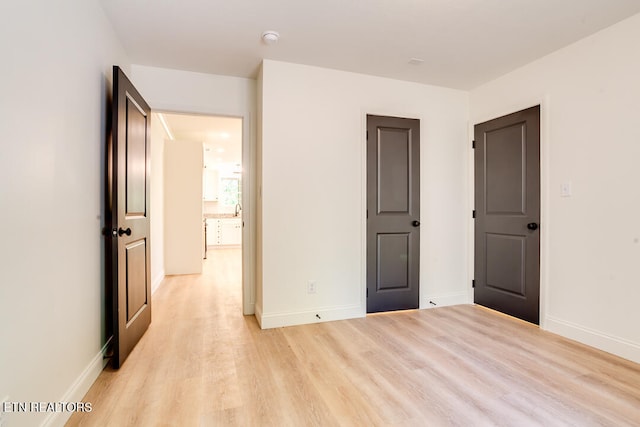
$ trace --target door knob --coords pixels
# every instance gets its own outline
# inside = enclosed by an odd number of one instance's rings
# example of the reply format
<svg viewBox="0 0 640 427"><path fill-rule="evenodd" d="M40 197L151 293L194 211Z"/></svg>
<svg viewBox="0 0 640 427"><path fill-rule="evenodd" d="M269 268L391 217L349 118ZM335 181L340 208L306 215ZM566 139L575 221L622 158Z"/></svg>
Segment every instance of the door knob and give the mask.
<svg viewBox="0 0 640 427"><path fill-rule="evenodd" d="M538 228L538 224L534 222L527 224L527 228L532 231L537 229Z"/></svg>
<svg viewBox="0 0 640 427"><path fill-rule="evenodd" d="M120 227L118 231L118 235L121 236L123 236L125 233L128 237L129 236L133 233L132 232L130 228L127 228L126 230Z"/></svg>
<svg viewBox="0 0 640 427"><path fill-rule="evenodd" d="M416 220L415 219L412 223L412 226L416 227L420 226L420 221Z"/></svg>

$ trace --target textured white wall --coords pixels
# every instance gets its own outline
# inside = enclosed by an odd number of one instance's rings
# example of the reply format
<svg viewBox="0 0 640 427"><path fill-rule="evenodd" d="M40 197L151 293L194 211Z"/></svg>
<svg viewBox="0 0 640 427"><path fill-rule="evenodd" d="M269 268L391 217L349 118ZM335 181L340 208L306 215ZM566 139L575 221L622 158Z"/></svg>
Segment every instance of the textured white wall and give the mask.
<svg viewBox="0 0 640 427"><path fill-rule="evenodd" d="M366 114L378 114L421 119L421 249L420 262L421 306L426 307L430 298L440 304L468 301L470 284L465 256L468 243L468 175L467 164L468 96L466 92L301 65L265 60L262 73L262 167L261 174L262 196L262 305L261 322L263 327L268 327L315 321L315 314L320 313L323 320L361 316L365 314L365 261L364 206L365 174L364 164ZM307 280L317 280L317 294L307 294Z"/></svg>
<svg viewBox="0 0 640 427"><path fill-rule="evenodd" d="M107 109L111 91L111 66L116 63L128 70L127 59L100 7L95 0L63 0L59 1L0 2L0 128L2 132L2 153L0 157L0 223L4 224L0 248L0 399L8 396L13 401L53 401L81 399L102 368L101 348L105 344L104 253L102 237ZM8 426L39 425L47 414L15 414L6 414ZM49 414L48 422L61 426L67 414Z"/></svg>
<svg viewBox="0 0 640 427"><path fill-rule="evenodd" d="M203 147L201 142L165 140L164 150L164 233L165 271L166 275L183 274L198 274L202 272L203 240L202 184L203 156Z"/></svg>
<svg viewBox="0 0 640 427"><path fill-rule="evenodd" d="M541 226L542 244L542 327L640 362L640 311L636 308L640 297L640 189L640 170L637 166L640 155L640 110L638 102L640 98L640 14L474 90L471 94L471 124L479 122L537 104L542 103L543 215ZM563 182L572 182L572 197L560 197L560 189Z"/></svg>

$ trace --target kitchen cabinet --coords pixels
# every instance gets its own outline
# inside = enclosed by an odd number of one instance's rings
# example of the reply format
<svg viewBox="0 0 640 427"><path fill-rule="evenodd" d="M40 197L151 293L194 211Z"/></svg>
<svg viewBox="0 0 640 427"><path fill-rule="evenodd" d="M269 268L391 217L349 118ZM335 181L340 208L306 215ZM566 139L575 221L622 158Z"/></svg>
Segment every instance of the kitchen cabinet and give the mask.
<svg viewBox="0 0 640 427"><path fill-rule="evenodd" d="M242 224L240 218L227 218L219 220L219 245L240 245L242 238Z"/></svg>
<svg viewBox="0 0 640 427"><path fill-rule="evenodd" d="M207 246L237 246L242 244L242 220L239 216L232 218L207 218Z"/></svg>
<svg viewBox="0 0 640 427"><path fill-rule="evenodd" d="M219 197L219 170L206 167L203 170L203 199L206 201L218 201Z"/></svg>

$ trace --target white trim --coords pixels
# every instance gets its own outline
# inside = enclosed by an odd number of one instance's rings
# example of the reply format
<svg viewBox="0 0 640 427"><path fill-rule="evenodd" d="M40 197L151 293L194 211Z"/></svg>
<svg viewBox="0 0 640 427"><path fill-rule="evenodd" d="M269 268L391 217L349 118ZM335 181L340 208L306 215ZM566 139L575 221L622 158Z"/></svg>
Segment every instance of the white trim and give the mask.
<svg viewBox="0 0 640 427"><path fill-rule="evenodd" d="M257 305L254 305L254 314L259 326L262 328L262 319L263 313L262 315L262 310L261 306Z"/></svg>
<svg viewBox="0 0 640 427"><path fill-rule="evenodd" d="M251 113L247 111L242 117L242 165L243 169L242 180L242 252L242 287L243 315L250 315L255 313L255 271L256 267L255 252L256 243L255 230L257 199L255 195L255 179L257 167L255 156L257 136L251 132L256 128Z"/></svg>
<svg viewBox="0 0 640 427"><path fill-rule="evenodd" d="M111 337L97 355L91 361L88 365L65 393L59 401L62 402L81 402L88 391L106 366L109 361L104 356L111 341ZM69 412L49 412L47 416L40 425L43 427L63 427L73 413Z"/></svg>
<svg viewBox="0 0 640 427"><path fill-rule="evenodd" d="M266 329L306 324L365 317L366 313L363 313L360 303L355 305L321 308L313 310L268 314L264 314L256 308L256 317L262 329Z"/></svg>
<svg viewBox="0 0 640 427"><path fill-rule="evenodd" d="M428 309L445 306L468 304L472 304L474 300L470 299L470 294L466 290L461 292L441 294L421 295L420 309Z"/></svg>
<svg viewBox="0 0 640 427"><path fill-rule="evenodd" d="M550 208L551 192L550 183L551 179L550 156L550 118L551 102L547 93L539 102L540 108L540 225L540 248L539 271L539 324L541 328L545 329L549 302L549 291L550 241L548 230L550 230Z"/></svg>
<svg viewBox="0 0 640 427"><path fill-rule="evenodd" d="M596 330L584 327L574 323L548 315L545 320L546 330L562 336L613 354L632 361L636 363L640 363L640 345L631 341L618 337L606 334Z"/></svg>
<svg viewBox="0 0 640 427"><path fill-rule="evenodd" d="M163 269L152 281L152 285L151 289L152 295L156 293L156 292L160 287L165 277L165 272Z"/></svg>
<svg viewBox="0 0 640 427"><path fill-rule="evenodd" d="M360 214L361 222L360 228L361 232L360 240L361 244L360 262L361 264L360 268L361 284L360 301L361 311L366 313L367 309L367 258L367 169L367 116L368 114L364 109L361 113L361 161L360 165L361 171L361 210Z"/></svg>

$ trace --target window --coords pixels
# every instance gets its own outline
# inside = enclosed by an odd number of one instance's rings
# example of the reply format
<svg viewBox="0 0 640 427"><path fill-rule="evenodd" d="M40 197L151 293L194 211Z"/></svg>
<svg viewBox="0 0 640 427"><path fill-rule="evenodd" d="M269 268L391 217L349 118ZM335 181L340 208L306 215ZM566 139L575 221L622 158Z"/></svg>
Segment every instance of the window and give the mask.
<svg viewBox="0 0 640 427"><path fill-rule="evenodd" d="M224 205L229 205L234 206L240 203L241 199L241 186L239 178L221 178L220 182L221 186L220 197L220 202Z"/></svg>

